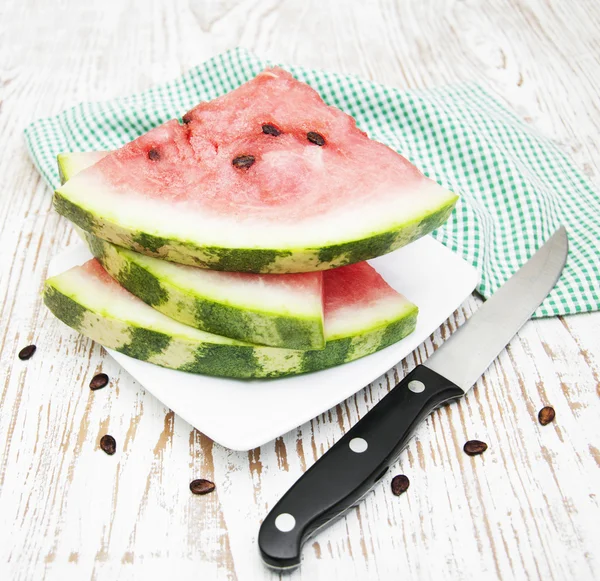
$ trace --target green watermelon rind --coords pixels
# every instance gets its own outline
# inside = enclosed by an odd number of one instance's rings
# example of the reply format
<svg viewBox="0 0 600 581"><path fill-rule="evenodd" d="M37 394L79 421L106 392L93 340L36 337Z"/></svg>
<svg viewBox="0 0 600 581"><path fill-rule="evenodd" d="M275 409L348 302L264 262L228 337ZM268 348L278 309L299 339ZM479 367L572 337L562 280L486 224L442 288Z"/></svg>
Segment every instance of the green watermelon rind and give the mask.
<svg viewBox="0 0 600 581"><path fill-rule="evenodd" d="M443 224L449 217L458 199L456 195L449 192L438 208L403 223L397 224L382 232L374 232L359 239L311 248L278 249L258 248L227 248L215 246L199 246L191 241L164 237L126 227L111 219L98 216L83 206L71 200L58 189L54 195L54 206L56 211L84 230L100 238L143 254L179 263L216 270L261 273L287 273L326 270L374 258L390 252L408 244L429 233Z"/></svg>
<svg viewBox="0 0 600 581"><path fill-rule="evenodd" d="M149 305L171 318L189 326L211 333L257 344L301 350L322 349L325 345L322 311L315 312L313 316L251 309L241 304L230 304L217 300L214 296L202 295L199 289L180 286L160 272L153 269L154 259L112 244L96 237L88 232L83 232L84 237L91 251L108 273L126 289Z"/></svg>
<svg viewBox="0 0 600 581"><path fill-rule="evenodd" d="M416 325L418 310L415 305L408 303L405 309L392 320L385 324L362 330L360 334L330 341L323 350L302 351L254 345L220 337L213 343L195 338L188 333L171 333L161 329L114 317L106 310L94 309L84 297L79 297L77 289L65 285L59 275L46 281L44 289L44 302L56 317L72 328L98 342L106 347L135 358L165 367L193 373L242 379L280 377L315 371L331 367L363 357L395 343L411 333Z"/></svg>

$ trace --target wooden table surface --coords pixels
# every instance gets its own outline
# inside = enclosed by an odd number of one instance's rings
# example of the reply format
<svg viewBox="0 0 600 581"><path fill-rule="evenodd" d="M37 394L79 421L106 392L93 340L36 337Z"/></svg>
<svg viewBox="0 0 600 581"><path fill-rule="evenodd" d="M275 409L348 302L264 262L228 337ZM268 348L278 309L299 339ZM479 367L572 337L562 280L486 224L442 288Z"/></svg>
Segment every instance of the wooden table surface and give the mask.
<svg viewBox="0 0 600 581"><path fill-rule="evenodd" d="M173 77L218 52L240 44L272 59L361 75L397 87L429 87L461 80L477 80L500 95L535 129L555 139L598 188L600 164L600 4L595 0L568 2L561 0L383 0L375 1L273 0L79 1L4 0L0 5L0 278L0 580L69 579L277 579L260 564L256 542L259 522L289 486L387 392L394 382L439 346L479 305L471 297L437 333L387 375L333 409L272 442L249 452L234 452L212 442L148 394L96 344L59 324L40 303L40 292L50 258L75 239L70 225L51 209L51 195L26 154L22 130L27 123L83 101L100 100L136 92ZM361 505L305 546L303 566L289 580L496 579L590 580L600 578L600 470L600 313L529 322L464 400L432 414L384 481ZM190 495L188 483L198 476L215 481L216 493L202 497ZM484 456L470 458L461 451L464 441L477 437L490 445ZM389 489L392 474L406 473L412 483L407 493L395 498ZM108 432L116 437L119 450L112 458L99 451L99 437ZM556 422L544 428L536 422L537 411L548 403L556 407ZM111 387L94 393L86 385L100 369L111 377ZM35 342L39 351L26 363L16 358L19 348Z"/></svg>

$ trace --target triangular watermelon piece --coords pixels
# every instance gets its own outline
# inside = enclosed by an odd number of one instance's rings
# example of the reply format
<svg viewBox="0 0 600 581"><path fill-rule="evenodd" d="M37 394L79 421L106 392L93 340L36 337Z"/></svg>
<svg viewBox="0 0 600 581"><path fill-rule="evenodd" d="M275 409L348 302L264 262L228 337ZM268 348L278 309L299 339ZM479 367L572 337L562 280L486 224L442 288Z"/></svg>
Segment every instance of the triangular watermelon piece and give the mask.
<svg viewBox="0 0 600 581"><path fill-rule="evenodd" d="M409 243L444 223L455 204L458 197L421 174L411 163L390 148L367 137L347 114L324 103L318 93L282 69L271 67L227 95L199 105L183 116L183 124L173 119L110 154L60 187L55 194L55 208L79 226L106 240L137 251L176 262L220 270L279 273L323 270L372 258Z"/></svg>
<svg viewBox="0 0 600 581"><path fill-rule="evenodd" d="M130 356L166 367L195 373L240 378L276 377L314 371L357 359L386 347L410 334L416 326L417 307L390 287L370 265L365 262L324 272L326 346L323 350L302 351L255 345L204 332L176 321L154 309L123 288L94 259L47 280L44 289L44 301L50 310L66 324L103 345Z"/></svg>
<svg viewBox="0 0 600 581"><path fill-rule="evenodd" d="M60 153L57 157L58 167L61 184L63 184L77 173L95 164L106 156L110 152L106 151L95 151L90 152L76 152Z"/></svg>
<svg viewBox="0 0 600 581"><path fill-rule="evenodd" d="M322 349L325 345L323 327L322 272L274 274L235 273L209 270L170 262L135 252L103 240L87 232L79 231L91 251L111 276L132 293L157 310L178 321L204 331L252 343L292 349ZM59 171L64 182L104 157L110 152L60 153L58 159Z"/></svg>

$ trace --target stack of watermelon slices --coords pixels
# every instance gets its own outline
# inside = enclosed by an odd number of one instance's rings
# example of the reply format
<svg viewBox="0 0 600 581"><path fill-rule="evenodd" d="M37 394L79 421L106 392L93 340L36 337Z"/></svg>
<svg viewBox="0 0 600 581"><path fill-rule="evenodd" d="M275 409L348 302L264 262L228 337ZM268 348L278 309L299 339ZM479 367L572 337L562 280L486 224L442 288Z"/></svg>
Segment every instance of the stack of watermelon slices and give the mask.
<svg viewBox="0 0 600 581"><path fill-rule="evenodd" d="M359 131L351 117L325 104L316 92L281 69L272 67L228 94L195 107L181 118L163 124L113 152L61 153L58 160L63 184L55 193L55 208L76 225L96 259L46 280L44 303L63 322L107 347L162 366L197 373L240 378L275 377L323 369L365 356L400 340L414 330L418 308L389 286L365 260L384 254L413 241L444 223L458 198L424 176L403 157Z"/></svg>

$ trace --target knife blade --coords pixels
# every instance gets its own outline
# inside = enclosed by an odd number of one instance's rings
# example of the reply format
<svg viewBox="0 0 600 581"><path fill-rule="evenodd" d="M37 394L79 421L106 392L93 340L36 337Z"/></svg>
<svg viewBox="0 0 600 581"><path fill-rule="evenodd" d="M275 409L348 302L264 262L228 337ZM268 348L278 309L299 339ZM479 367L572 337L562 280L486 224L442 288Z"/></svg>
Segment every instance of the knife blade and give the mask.
<svg viewBox="0 0 600 581"><path fill-rule="evenodd" d="M291 569L300 565L302 545L320 529L334 521L357 503L381 479L396 460L420 422L439 406L463 397L533 313L555 285L565 264L568 252L567 230L561 226L536 253L457 330L425 363L418 366L405 377L371 410L364 416L296 482L267 515L260 528L258 542L263 563L275 569Z"/></svg>

